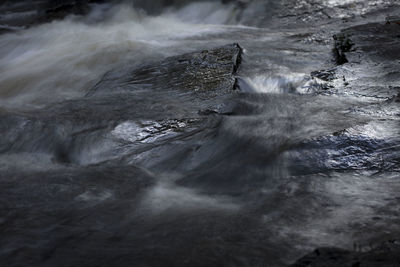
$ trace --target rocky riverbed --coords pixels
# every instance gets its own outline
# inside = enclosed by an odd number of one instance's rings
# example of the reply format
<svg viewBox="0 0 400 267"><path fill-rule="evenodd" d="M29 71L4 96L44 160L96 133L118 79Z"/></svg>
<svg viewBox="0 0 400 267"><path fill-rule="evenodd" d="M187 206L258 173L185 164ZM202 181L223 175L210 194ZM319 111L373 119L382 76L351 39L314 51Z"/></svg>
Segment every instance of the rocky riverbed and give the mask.
<svg viewBox="0 0 400 267"><path fill-rule="evenodd" d="M390 0L205 1L156 1L150 6L147 1L8 1L0 5L0 232L0 266L330 266L399 266L400 210L400 122L399 93L400 83L400 3Z"/></svg>

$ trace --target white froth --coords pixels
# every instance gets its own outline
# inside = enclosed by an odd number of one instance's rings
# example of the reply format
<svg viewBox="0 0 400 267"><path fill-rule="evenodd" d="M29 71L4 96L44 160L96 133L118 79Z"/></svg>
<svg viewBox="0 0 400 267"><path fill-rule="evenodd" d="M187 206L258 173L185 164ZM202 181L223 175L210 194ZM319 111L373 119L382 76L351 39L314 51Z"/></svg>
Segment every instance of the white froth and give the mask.
<svg viewBox="0 0 400 267"><path fill-rule="evenodd" d="M244 81L246 85L243 89L250 92L257 93L288 93L301 92L301 87L305 84L306 80L304 74L292 73L284 76L272 77L264 75L258 75L254 77L245 78Z"/></svg>

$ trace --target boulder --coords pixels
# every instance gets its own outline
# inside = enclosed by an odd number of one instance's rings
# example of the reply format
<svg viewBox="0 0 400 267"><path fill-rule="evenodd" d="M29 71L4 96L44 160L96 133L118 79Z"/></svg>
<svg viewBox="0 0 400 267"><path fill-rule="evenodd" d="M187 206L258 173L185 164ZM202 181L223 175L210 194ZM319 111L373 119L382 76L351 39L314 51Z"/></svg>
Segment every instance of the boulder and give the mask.
<svg viewBox="0 0 400 267"><path fill-rule="evenodd" d="M88 92L87 96L125 91L130 91L147 88L152 89L177 89L194 92L206 92L210 95L224 93L231 91L236 88L236 81L235 76L241 61L242 48L237 44L231 44L222 47L170 57L162 61L157 63L128 70L115 70L107 73L97 85Z"/></svg>

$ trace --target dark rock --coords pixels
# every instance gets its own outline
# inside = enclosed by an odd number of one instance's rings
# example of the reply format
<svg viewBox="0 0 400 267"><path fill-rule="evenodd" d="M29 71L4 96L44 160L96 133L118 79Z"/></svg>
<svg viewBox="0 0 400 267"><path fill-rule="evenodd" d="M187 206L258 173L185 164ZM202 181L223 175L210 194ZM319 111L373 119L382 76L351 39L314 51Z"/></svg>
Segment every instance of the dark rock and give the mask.
<svg viewBox="0 0 400 267"><path fill-rule="evenodd" d="M194 92L207 92L208 96L216 95L232 91L235 87L235 76L241 61L242 48L237 44L232 44L217 48L171 57L154 64L137 68L130 70L117 70L107 73L99 83L88 92L87 96L91 96L103 93L112 93L120 91L129 91L146 88L159 89L179 89Z"/></svg>
<svg viewBox="0 0 400 267"><path fill-rule="evenodd" d="M317 78L324 81L331 81L335 79L335 69L331 69L329 70L325 70L315 71L311 72L311 77L313 78Z"/></svg>
<svg viewBox="0 0 400 267"><path fill-rule="evenodd" d="M348 34L344 33L339 33L341 34L334 35L333 37L335 41L334 53L336 62L339 66L348 62L345 53L350 51L352 48L354 44L353 43L350 39Z"/></svg>
<svg viewBox="0 0 400 267"><path fill-rule="evenodd" d="M311 90L312 89L316 91L327 90L334 88L334 86L332 82L337 78L336 75L336 69L334 68L335 69L322 70L314 71L310 73L310 75L313 80L313 82L309 85Z"/></svg>

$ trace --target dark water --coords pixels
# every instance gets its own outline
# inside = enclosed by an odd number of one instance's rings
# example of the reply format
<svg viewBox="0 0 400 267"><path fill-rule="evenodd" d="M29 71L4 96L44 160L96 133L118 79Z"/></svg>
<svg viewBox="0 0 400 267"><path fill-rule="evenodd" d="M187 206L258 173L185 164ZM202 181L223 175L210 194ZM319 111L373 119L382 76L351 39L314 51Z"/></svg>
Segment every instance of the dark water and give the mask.
<svg viewBox="0 0 400 267"><path fill-rule="evenodd" d="M400 200L399 159L399 105L391 98L398 93L392 86L379 87L379 81L367 90L362 82L354 84L354 90L345 89L342 79L336 79L329 90L320 89L328 82L311 78L310 72L335 67L331 36L339 30L365 20L360 14L379 14L367 18L374 22L380 15L379 10L389 6L390 1L347 1L353 9L340 7L338 1L320 1L307 5L301 1L252 1L243 12L236 4L225 5L215 2L196 2L178 9L170 8L159 11L161 15L149 16L127 4L93 5L93 11L84 17L75 16L0 36L0 261L2 266L286 266L316 247L333 246L350 249L356 244L365 247L395 238L400 231L398 204ZM243 47L242 63L237 74L239 90L214 97L201 97L172 87L135 89L127 93L110 94L88 99L85 95L110 70L117 76L126 70L157 62L168 57L199 50L208 49L236 42ZM207 109L228 110L226 114L201 115L198 111ZM368 76L360 70L352 78ZM337 70L347 75L347 66Z"/></svg>

